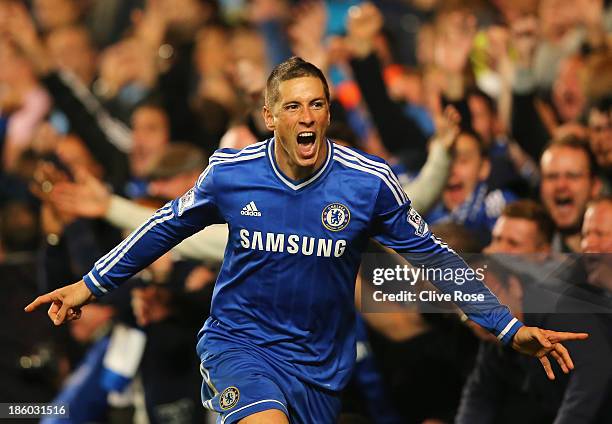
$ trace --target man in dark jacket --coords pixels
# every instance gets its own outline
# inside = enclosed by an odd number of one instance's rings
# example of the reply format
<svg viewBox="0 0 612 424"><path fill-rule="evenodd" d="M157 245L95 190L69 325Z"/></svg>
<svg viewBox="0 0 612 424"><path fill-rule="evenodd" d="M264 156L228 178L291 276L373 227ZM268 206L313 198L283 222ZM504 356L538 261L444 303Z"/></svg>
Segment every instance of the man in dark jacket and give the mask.
<svg viewBox="0 0 612 424"><path fill-rule="evenodd" d="M605 423L612 412L609 400L612 395L612 365L609 360L612 354L610 327L606 325L604 315L591 313L593 309L586 308L587 303L568 292L557 302L556 309L559 313L544 309L555 303L541 300L543 295L552 294L538 283L528 283L526 278L522 277L522 281L506 269L492 263L488 264L487 284L500 300L509 305L514 313L530 325L551 326L567 331L579 328L589 333L589 340L582 344L570 343L575 369L571 375L561 375L556 382L549 381L541 371L510 350L496 344L485 342L481 344L475 367L464 388L456 420L457 424L504 423ZM525 204L521 208L513 207L513 217L508 217L505 212L495 226L493 242L487 251L494 253L535 253L527 247L538 245L537 240L549 240L540 247L542 253L550 250L550 238L543 234L545 225L536 225L541 207L535 204L531 205ZM511 240L503 240L503 227L507 235L521 233L534 240L521 240L523 249L511 249ZM585 219L585 240L595 243L595 235L588 232L589 219ZM523 216L518 216L518 211L523 211Z"/></svg>

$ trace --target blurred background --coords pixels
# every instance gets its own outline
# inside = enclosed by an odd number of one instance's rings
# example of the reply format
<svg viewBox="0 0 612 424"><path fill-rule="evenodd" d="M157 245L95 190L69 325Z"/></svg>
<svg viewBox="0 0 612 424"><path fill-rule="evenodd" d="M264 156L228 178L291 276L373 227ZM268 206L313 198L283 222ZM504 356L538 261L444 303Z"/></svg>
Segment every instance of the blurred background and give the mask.
<svg viewBox="0 0 612 424"><path fill-rule="evenodd" d="M392 304L386 313L361 313L357 371L343 398L343 423L612 423L612 321L609 308L612 297L612 201L612 5L608 0L385 0L369 3L353 0L0 0L0 284L5 322L0 331L0 402L59 402L70 405L70 422L188 423L212 420L201 406L199 365L194 337L209 313L212 291L228 235L225 227L210 228L186 241L100 302L85 307L82 319L56 330L42 311L26 315L22 309L34 296L80 279L96 261L157 208L189 189L207 164L207 159L218 147L241 148L270 136L260 112L267 75L275 65L296 54L322 68L332 91L330 139L381 156L391 164L415 207L441 237L458 252L526 255L498 260L489 277L491 290L528 324L591 333L590 341L570 346L577 370L550 383L536 360L515 356L458 313L430 314ZM577 307L573 314L523 314L528 291L543 285L552 293L567 293L604 309ZM370 285L365 271L358 282L357 308Z"/></svg>

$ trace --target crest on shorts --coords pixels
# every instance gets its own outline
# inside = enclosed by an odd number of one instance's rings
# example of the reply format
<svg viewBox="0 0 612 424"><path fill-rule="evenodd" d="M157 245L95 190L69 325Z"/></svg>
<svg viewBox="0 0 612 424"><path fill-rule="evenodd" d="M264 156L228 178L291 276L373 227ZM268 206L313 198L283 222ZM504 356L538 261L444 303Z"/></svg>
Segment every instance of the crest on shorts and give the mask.
<svg viewBox="0 0 612 424"><path fill-rule="evenodd" d="M220 393L219 398L219 403L222 410L226 410L231 408L235 406L239 401L240 393L238 389L234 386L230 386L225 389Z"/></svg>
<svg viewBox="0 0 612 424"><path fill-rule="evenodd" d="M410 225L414 227L416 235L420 237L424 237L428 230L428 226L425 221L414 208L410 207L407 216L407 221Z"/></svg>
<svg viewBox="0 0 612 424"><path fill-rule="evenodd" d="M323 224L328 230L335 231L340 231L344 229L348 224L350 220L350 212L348 208L344 205L340 203L333 203L326 206L323 210L321 218Z"/></svg>

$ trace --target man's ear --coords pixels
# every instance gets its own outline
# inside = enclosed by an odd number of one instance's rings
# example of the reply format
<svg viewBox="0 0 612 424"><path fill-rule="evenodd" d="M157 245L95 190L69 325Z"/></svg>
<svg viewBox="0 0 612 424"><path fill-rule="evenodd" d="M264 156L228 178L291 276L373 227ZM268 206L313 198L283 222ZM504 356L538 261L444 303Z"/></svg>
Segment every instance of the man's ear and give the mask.
<svg viewBox="0 0 612 424"><path fill-rule="evenodd" d="M268 107L264 105L262 112L264 121L267 129L270 131L274 131L275 129L275 121L274 117L272 113Z"/></svg>

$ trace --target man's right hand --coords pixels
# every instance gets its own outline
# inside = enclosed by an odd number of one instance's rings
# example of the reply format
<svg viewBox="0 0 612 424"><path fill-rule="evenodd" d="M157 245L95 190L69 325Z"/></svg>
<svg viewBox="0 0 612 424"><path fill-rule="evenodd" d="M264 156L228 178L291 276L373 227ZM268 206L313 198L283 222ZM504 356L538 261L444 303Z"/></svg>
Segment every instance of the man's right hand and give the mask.
<svg viewBox="0 0 612 424"><path fill-rule="evenodd" d="M40 306L44 304L51 303L48 313L49 317L57 327L65 322L80 318L81 312L81 307L93 301L95 297L86 285L84 281L80 280L79 282L57 289L51 292L37 297L35 300L25 307L25 312L31 312L35 310Z"/></svg>

